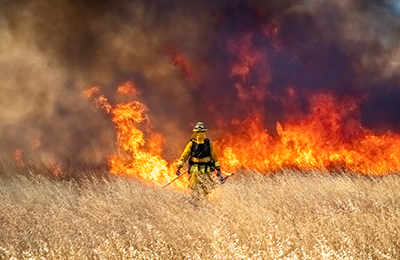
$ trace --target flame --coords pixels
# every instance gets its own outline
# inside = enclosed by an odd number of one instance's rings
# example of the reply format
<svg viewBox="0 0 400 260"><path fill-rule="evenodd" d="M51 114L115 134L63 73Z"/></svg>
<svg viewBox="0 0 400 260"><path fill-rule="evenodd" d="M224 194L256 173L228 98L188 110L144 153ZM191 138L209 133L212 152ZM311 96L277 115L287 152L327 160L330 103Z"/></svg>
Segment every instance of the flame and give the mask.
<svg viewBox="0 0 400 260"><path fill-rule="evenodd" d="M88 98L92 97L93 96L100 91L100 87L98 86L92 86L91 88L85 91L84 92L84 96Z"/></svg>
<svg viewBox="0 0 400 260"><path fill-rule="evenodd" d="M128 96L130 95L135 96L139 95L140 92L138 90L135 86L135 83L131 80L126 82L125 83L118 87L117 91L119 94Z"/></svg>
<svg viewBox="0 0 400 260"><path fill-rule="evenodd" d="M309 113L304 115L299 108L300 103L294 86L286 86L286 97L269 96L269 98L280 102L284 106L286 118L276 125L276 134L269 133L264 126L264 120L268 115L264 105L268 94L268 88L271 81L271 71L270 52L266 51L256 43L255 39L260 36L259 31L242 32L241 37L235 37L227 43L228 49L234 58L230 68L229 76L236 91L237 99L248 114L243 118L234 118L229 122L220 115L218 124L222 127L229 126L228 130L224 129L225 135L215 143L221 156L220 161L223 169L229 172L233 172L241 168L253 169L264 172L269 172L289 167L308 170L313 169L342 169L365 174L383 174L400 170L400 135L389 132L382 135L375 134L361 126L359 115L359 100L352 98L337 99L332 93L316 93L308 96L309 106ZM275 48L274 42L279 42L280 27L276 23L265 24L261 31L263 35L269 39L274 50L280 52L281 48Z"/></svg>
<svg viewBox="0 0 400 260"><path fill-rule="evenodd" d="M361 126L359 115L359 100L352 98L339 99L330 93L316 93L308 96L309 107L307 115L299 107L300 102L294 84L285 87L286 98L269 92L268 88L273 79L272 52L281 52L283 43L279 37L280 27L274 22L261 27L261 32L244 32L227 41L227 52L233 56L231 60L233 62L221 77L230 83L236 95L234 111L244 110L245 118L231 118L227 120L208 100L203 106L213 115L225 134L215 141L223 171L233 173L239 169L252 169L262 172L271 172L288 167L307 170L321 169L346 170L364 174L384 174L400 170L400 135L389 132L380 136ZM147 108L144 104L136 100L115 105L110 104L104 96L100 95L95 99L95 104L111 115L116 126L118 152L112 155L109 162L112 173L133 175L141 179L163 184L174 180L175 163L166 161L162 156L164 138L160 133L155 133L145 121ZM179 53L172 47L167 50L174 65L181 68L184 79L189 83L210 88L202 82L195 68L183 54ZM286 118L276 125L276 133L271 133L266 129L264 120L268 115L265 105L267 98L284 104ZM118 87L118 94L126 95L133 99L140 93L133 81L129 81ZM267 51L258 42L264 36L269 40L271 49ZM87 97L99 95L99 87L95 86L85 92ZM176 187L187 187L187 178L185 177L174 183Z"/></svg>
<svg viewBox="0 0 400 260"><path fill-rule="evenodd" d="M168 162L162 158L161 154L163 149L164 139L162 135L154 132L149 126L143 126L146 131L139 130L139 127L146 118L144 114L147 109L145 105L138 101L132 101L125 103L121 103L114 105L110 104L105 96L101 95L93 101L97 106L102 107L107 113L111 114L113 122L115 123L117 131L117 142L118 152L110 156L109 160L110 170L113 174L135 176L143 180L150 181L154 183L163 184L169 183L176 178L175 171L175 163L168 164ZM126 82L117 89L118 93L123 94L139 93L132 82ZM187 187L187 177L184 176L172 184L176 187L181 188ZM145 139L145 131L149 136Z"/></svg>
<svg viewBox="0 0 400 260"><path fill-rule="evenodd" d="M274 137L263 128L262 117L258 114L254 114L245 121L236 121L236 127L239 131L229 134L217 143L218 149L222 151L221 163L223 168L232 172L240 168L248 168L263 171L273 171L288 167L293 167L307 170L314 169L322 169L343 168L354 172L368 174L383 174L400 170L400 135L389 132L383 135L376 135L361 126L356 118L351 117L352 111L356 111L357 106L355 101L348 101L345 106L328 94L317 94L312 96L310 114L301 120L289 122L282 125L278 123L276 128L278 137Z"/></svg>
<svg viewBox="0 0 400 260"><path fill-rule="evenodd" d="M400 135L389 132L383 135L377 135L362 127L357 117L358 104L357 100L351 99L340 101L327 93L316 94L311 98L309 114L301 118L296 117L290 118L283 124L278 123L276 127L277 137L267 131L263 125L263 112L253 112L246 120L235 119L231 123L237 131L229 132L222 138L215 141L217 149L220 154L220 161L224 172L234 172L241 168L252 169L262 172L271 172L288 167L307 170L320 169L342 169L365 174L386 174L400 169ZM133 101L111 105L104 96L100 95L96 98L95 103L111 115L117 131L117 144L118 152L110 156L109 163L111 172L118 175L131 175L143 180L164 185L176 179L174 172L176 164L161 158L165 138L159 133L155 133L148 124L145 124L147 107L139 101ZM188 177L184 176L172 185L182 189L187 187ZM295 93L289 86L287 93L290 99L294 99ZM16 158L20 157L16 151Z"/></svg>

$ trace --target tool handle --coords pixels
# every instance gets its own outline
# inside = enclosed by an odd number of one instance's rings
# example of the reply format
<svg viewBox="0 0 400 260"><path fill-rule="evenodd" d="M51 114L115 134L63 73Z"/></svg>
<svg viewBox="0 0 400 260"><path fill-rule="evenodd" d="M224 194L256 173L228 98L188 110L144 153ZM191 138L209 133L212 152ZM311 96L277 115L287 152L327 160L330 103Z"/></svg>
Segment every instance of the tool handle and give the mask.
<svg viewBox="0 0 400 260"><path fill-rule="evenodd" d="M162 187L165 188L174 182L187 173L189 172L187 171L183 173L182 173L170 182L164 186Z"/></svg>

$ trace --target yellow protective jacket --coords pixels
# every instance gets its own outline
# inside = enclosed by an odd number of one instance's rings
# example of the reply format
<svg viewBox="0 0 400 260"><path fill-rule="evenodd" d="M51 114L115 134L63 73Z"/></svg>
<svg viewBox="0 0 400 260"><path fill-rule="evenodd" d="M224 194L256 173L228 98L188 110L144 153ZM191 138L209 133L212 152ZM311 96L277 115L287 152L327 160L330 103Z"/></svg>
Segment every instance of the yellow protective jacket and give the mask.
<svg viewBox="0 0 400 260"><path fill-rule="evenodd" d="M193 142L195 142L199 144L201 144L205 142L206 136L204 132L199 132L194 134L193 139L187 144L185 149L181 155L177 165L179 167L183 166L183 165L191 156ZM215 147L211 141L209 141L210 143L210 148L211 158L203 158L204 160L201 159L197 161L195 159L197 158L191 158L193 159L193 163L199 162L200 163L206 163L206 162L211 160L213 161L216 168L216 169L220 169L220 163L218 162L218 158Z"/></svg>

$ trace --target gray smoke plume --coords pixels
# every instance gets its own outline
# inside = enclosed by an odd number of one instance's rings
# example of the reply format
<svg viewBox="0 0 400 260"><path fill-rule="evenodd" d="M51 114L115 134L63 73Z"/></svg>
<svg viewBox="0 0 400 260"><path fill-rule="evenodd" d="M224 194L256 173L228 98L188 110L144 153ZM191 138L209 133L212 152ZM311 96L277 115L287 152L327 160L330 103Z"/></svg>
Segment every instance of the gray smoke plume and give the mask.
<svg viewBox="0 0 400 260"><path fill-rule="evenodd" d="M228 120L234 117L235 105L244 113L248 104L241 101L234 86L237 79L230 77L228 73L236 56L226 51L226 43L248 31L258 32L267 23L276 22L281 30L276 37L283 47L280 51L274 50L268 39L259 32L253 43L256 49L267 52L271 69L270 81L265 81L266 97L258 108L267 110L271 126L283 118L281 106L274 97L282 95L282 89L289 84L301 89L315 91L320 88L338 93L367 97L363 105L363 122L367 127L396 130L400 128L397 99L400 95L399 81L400 71L399 22L400 8L397 1L326 0L280 1L172 1L160 0L84 1L27 0L23 1L1 1L0 6L0 154L4 157L12 156L14 149L22 149L27 157L46 162L78 162L103 163L106 156L115 150L115 132L110 117L84 97L83 92L94 85L100 85L103 93L112 100L118 85L132 79L141 91L140 99L149 108L148 115L155 130L163 133L166 138L166 154L171 158L177 156L190 136L190 129L196 121L203 120L213 128L217 127L213 117L215 109L222 111L219 115ZM191 81L186 78L182 68L171 57L171 49L183 54L187 60L196 79ZM255 78L264 72L261 68Z"/></svg>

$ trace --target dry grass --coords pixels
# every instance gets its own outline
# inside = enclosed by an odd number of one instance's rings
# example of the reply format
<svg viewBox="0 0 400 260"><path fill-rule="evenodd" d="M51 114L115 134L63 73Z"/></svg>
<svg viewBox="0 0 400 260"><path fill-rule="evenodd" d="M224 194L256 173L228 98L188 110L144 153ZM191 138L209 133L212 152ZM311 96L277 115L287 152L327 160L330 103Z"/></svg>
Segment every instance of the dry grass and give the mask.
<svg viewBox="0 0 400 260"><path fill-rule="evenodd" d="M2 166L0 177L0 259L400 259L400 176L395 175L378 178L369 178L345 174L337 176L319 172L305 174L288 170L270 177L248 172L239 174L218 189L212 199L200 207L192 205L187 194L171 189L164 189L142 184L132 179L112 176L108 177L55 180L28 170L13 169Z"/></svg>

